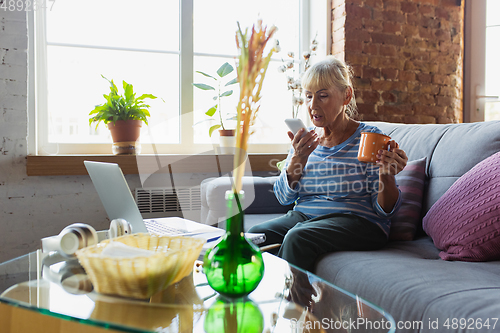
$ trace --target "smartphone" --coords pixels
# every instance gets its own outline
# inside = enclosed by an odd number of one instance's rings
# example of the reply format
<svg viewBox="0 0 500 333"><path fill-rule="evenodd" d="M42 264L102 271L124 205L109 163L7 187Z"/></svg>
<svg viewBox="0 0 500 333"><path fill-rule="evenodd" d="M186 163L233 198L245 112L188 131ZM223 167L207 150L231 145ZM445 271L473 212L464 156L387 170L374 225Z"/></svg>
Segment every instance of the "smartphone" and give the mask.
<svg viewBox="0 0 500 333"><path fill-rule="evenodd" d="M290 119L285 119L285 122L294 135L295 135L302 127L305 131L302 136L304 136L308 131L305 125L301 119L295 118L288 118Z"/></svg>

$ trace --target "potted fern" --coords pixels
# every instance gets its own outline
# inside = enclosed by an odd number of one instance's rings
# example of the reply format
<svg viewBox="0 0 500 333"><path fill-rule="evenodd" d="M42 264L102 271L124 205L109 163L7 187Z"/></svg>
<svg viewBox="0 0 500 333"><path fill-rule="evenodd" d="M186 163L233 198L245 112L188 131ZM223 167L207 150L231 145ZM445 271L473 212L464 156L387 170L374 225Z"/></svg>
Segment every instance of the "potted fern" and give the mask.
<svg viewBox="0 0 500 333"><path fill-rule="evenodd" d="M113 141L113 153L117 155L120 154L135 154L140 152L140 146L138 142L143 121L148 126L148 118L150 114L148 110L151 106L143 102L147 99L156 99L157 97L151 94L143 94L137 98L133 90L133 86L123 81L124 94L119 94L118 89L113 80L109 80L102 75L100 75L110 83L110 92L108 95L104 94L106 102L95 107L90 113L89 125L96 124L96 129L101 121L106 124L111 134Z"/></svg>

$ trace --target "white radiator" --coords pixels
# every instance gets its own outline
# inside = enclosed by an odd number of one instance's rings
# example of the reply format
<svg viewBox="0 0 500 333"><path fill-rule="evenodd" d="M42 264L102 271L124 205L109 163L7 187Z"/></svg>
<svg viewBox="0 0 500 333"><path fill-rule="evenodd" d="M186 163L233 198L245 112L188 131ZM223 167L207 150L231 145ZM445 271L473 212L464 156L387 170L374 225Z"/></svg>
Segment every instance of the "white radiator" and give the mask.
<svg viewBox="0 0 500 333"><path fill-rule="evenodd" d="M180 216L195 221L200 221L201 199L199 186L193 187L159 188L135 188L135 199L140 212L144 218L154 218L174 216Z"/></svg>

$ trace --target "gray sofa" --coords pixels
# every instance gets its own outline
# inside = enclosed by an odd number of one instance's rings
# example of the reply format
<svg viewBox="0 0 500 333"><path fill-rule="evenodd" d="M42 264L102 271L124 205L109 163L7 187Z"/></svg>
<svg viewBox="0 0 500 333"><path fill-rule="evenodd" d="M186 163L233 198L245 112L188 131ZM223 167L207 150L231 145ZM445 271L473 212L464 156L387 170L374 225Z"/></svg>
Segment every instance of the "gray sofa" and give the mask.
<svg viewBox="0 0 500 333"><path fill-rule="evenodd" d="M414 241L392 241L384 248L378 251L362 252L338 252L325 255L316 262L315 274L381 307L393 316L398 326L396 332L500 332L500 312L500 261L478 262L446 261L440 259L438 250L431 239L420 229ZM456 180L479 162L500 150L500 120L482 123L413 125L376 122L372 123L398 142L407 153L410 161L427 157L422 217ZM279 205L271 189L277 176L266 177L246 177L245 182L247 190L255 189L255 200L246 208L245 228L286 212L290 208ZM210 179L202 182L202 215L205 223L212 224L223 221L224 209L220 199L228 187L227 179ZM477 324L488 320L489 327ZM436 319L439 327L434 329Z"/></svg>

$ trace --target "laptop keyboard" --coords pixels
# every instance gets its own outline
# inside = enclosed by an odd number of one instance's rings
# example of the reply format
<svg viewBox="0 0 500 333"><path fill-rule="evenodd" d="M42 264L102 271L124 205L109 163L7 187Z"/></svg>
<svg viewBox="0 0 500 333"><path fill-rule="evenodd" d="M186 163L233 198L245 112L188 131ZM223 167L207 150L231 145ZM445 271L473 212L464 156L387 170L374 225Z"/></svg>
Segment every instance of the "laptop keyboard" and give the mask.
<svg viewBox="0 0 500 333"><path fill-rule="evenodd" d="M157 222L158 221L152 220L145 220L144 222L147 229L149 233L160 235L173 235L182 234L188 232L187 230L180 229L171 227Z"/></svg>

